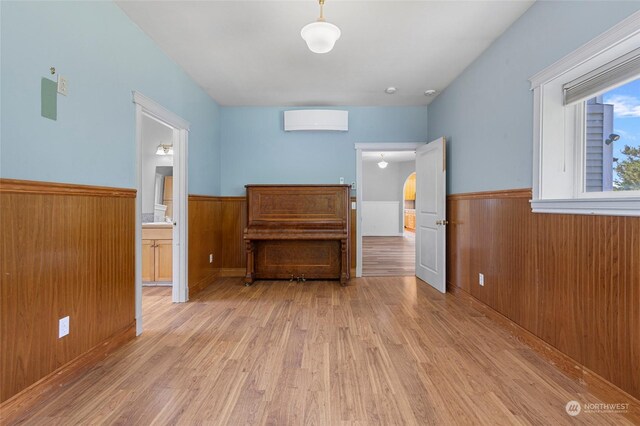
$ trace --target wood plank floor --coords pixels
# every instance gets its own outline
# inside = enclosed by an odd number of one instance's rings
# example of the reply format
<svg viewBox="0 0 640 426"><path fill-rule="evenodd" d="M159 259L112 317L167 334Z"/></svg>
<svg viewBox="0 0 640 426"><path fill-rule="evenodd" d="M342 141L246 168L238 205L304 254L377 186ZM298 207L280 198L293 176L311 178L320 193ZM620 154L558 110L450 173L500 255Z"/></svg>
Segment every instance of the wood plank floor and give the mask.
<svg viewBox="0 0 640 426"><path fill-rule="evenodd" d="M170 304L170 288L144 288L145 332L94 367L86 375L57 392L21 419L27 424L184 424L363 425L367 424L440 425L572 424L615 425L633 424L618 414L581 414L573 419L564 412L567 401L600 402L597 398L495 324L454 296L441 294L413 277L355 279L344 289L334 282L259 282L247 289L238 278L220 279L188 304Z"/></svg>
<svg viewBox="0 0 640 426"><path fill-rule="evenodd" d="M406 230L403 237L363 237L363 276L415 276L415 233Z"/></svg>

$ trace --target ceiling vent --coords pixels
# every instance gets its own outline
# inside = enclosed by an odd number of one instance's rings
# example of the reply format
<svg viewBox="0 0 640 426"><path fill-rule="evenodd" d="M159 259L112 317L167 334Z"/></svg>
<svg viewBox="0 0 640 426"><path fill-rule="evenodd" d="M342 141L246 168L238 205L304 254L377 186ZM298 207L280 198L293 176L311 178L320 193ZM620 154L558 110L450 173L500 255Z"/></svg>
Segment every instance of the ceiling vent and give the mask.
<svg viewBox="0 0 640 426"><path fill-rule="evenodd" d="M293 110L284 112L284 131L348 131L348 111L338 110L317 110Z"/></svg>

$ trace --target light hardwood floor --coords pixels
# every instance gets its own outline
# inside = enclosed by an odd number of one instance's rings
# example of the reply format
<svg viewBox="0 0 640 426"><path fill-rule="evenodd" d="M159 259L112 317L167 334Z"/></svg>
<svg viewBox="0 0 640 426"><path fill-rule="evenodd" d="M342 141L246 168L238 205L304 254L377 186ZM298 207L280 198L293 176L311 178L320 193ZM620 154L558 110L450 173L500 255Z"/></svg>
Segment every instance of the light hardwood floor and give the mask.
<svg viewBox="0 0 640 426"><path fill-rule="evenodd" d="M363 237L363 276L415 276L415 233L406 230L403 237Z"/></svg>
<svg viewBox="0 0 640 426"><path fill-rule="evenodd" d="M259 282L247 289L238 278L222 278L186 304L169 304L170 288L144 288L145 333L93 367L86 375L58 391L22 419L28 424L235 424L312 424L319 425L364 424L449 425L563 424L623 425L632 423L618 414L582 414L572 419L564 412L567 401L600 402L598 398L455 296L441 294L413 277L355 279L344 289L335 282Z"/></svg>

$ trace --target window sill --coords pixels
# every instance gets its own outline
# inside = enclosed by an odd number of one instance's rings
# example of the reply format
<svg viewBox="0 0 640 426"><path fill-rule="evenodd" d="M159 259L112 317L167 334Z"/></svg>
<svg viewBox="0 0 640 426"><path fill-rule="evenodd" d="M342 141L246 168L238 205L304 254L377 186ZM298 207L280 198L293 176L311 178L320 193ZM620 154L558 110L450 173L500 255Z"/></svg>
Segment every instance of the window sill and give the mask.
<svg viewBox="0 0 640 426"><path fill-rule="evenodd" d="M538 200L531 200L531 205L533 213L577 214L586 215L630 216L640 216L640 198L635 197L633 198L605 198L583 199L560 199Z"/></svg>

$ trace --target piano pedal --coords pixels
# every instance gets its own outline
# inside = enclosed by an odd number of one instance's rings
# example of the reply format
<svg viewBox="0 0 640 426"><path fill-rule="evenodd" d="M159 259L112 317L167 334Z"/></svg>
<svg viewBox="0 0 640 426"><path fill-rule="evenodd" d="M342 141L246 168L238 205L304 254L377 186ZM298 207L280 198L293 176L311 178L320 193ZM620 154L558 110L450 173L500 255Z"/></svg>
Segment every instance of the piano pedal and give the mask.
<svg viewBox="0 0 640 426"><path fill-rule="evenodd" d="M306 282L306 280L304 274L302 274L301 282L302 280L302 282Z"/></svg>
<svg viewBox="0 0 640 426"><path fill-rule="evenodd" d="M294 276L295 275L291 274L291 277L289 281L292 282L294 281Z"/></svg>

